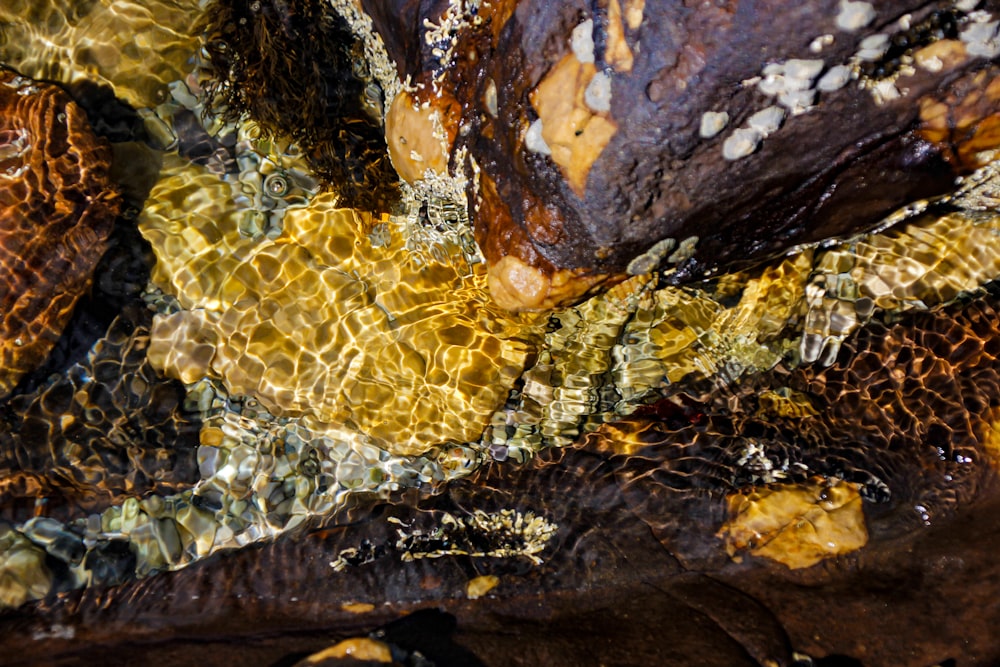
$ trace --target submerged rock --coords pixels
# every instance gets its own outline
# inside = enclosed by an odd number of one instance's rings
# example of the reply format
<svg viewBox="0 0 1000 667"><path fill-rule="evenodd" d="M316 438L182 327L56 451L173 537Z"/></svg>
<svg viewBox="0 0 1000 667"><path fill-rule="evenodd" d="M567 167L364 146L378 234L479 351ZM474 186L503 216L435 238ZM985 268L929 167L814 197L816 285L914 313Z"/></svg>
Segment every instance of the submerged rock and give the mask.
<svg viewBox="0 0 1000 667"><path fill-rule="evenodd" d="M89 286L93 270L106 248L106 242L120 208L120 196L110 180L111 147L91 131L86 115L59 87L30 80L10 70L0 69L0 286L0 397L11 392L21 376L43 362L71 315L76 302Z"/></svg>
<svg viewBox="0 0 1000 667"><path fill-rule="evenodd" d="M341 207L335 196L319 195L306 206L289 207L271 237L245 235L243 220L254 212L235 205L233 185L215 175L168 158L167 167L140 219L140 228L158 255L152 280L178 298L183 311L158 316L153 325L149 355L154 366L189 384L205 377L221 378L231 393L256 397L274 415L301 418L318 433L328 424L356 431L366 442L396 454L415 455L443 444L476 440L520 373L530 353L533 330L528 319L505 314L488 301L482 267L463 263L459 246L443 241L436 246L408 248L399 219L379 218Z"/></svg>
<svg viewBox="0 0 1000 667"><path fill-rule="evenodd" d="M682 283L753 263L795 247L867 229L901 205L950 191L955 174L979 167L997 150L997 42L996 3L908 2L717 3L692 9L682 2L653 3L615 0L597 6L582 2L362 2L401 78L413 83L407 95L422 112L436 114L438 139L449 153L452 173L468 175L469 206L479 243L490 265L490 290L501 305L514 309L546 309L573 301L624 276L659 269L669 282ZM390 114L386 128L389 144L413 131ZM404 176L414 172L409 165L397 165Z"/></svg>

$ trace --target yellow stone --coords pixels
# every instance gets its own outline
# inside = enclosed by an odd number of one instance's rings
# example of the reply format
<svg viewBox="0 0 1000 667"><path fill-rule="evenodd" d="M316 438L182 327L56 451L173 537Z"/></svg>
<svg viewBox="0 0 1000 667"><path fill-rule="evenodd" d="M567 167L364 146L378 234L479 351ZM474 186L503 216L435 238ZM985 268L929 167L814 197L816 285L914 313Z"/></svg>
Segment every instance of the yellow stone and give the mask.
<svg viewBox="0 0 1000 667"><path fill-rule="evenodd" d="M242 237L238 217L246 213L233 202L231 186L199 167L181 164L174 156L167 156L166 175L153 189L139 226L157 254L153 282L177 297L184 311L155 317L148 354L152 365L189 384L205 377L220 378L231 393L255 396L272 414L309 418L311 426L326 424L355 428L377 445L399 455L419 454L440 443L476 440L522 370L531 342L530 320L503 312L489 299L483 265L467 266L459 247L445 242L434 253L408 250L398 224L339 207L334 195L320 195L307 207L286 211L283 231L276 239ZM386 227L388 240L373 244L368 235L377 224ZM204 195L191 198L192 188Z"/></svg>
<svg viewBox="0 0 1000 667"><path fill-rule="evenodd" d="M429 169L436 174L446 174L450 152L450 142L446 141L439 110L429 105L420 105L405 91L395 97L386 116L386 137L389 154L394 167L402 178L412 184L424 178L425 172Z"/></svg>
<svg viewBox="0 0 1000 667"><path fill-rule="evenodd" d="M392 657L390 647L382 642L369 638L350 638L324 650L309 656L295 665L296 667L317 664L329 659L338 658L351 658L357 661L367 661L385 663L392 663Z"/></svg>
<svg viewBox="0 0 1000 667"><path fill-rule="evenodd" d="M729 519L717 535L724 540L727 553L737 561L739 552L748 552L752 555L771 559L793 569L809 567L823 560L859 549L867 543L868 537L858 485L840 480L824 480L817 478L808 483L769 486L746 493L736 493L729 496Z"/></svg>
<svg viewBox="0 0 1000 667"><path fill-rule="evenodd" d="M466 588L466 594L469 599L477 599L482 597L498 586L500 582L500 577L493 575L481 575L468 581Z"/></svg>
<svg viewBox="0 0 1000 667"><path fill-rule="evenodd" d="M617 124L605 113L597 114L588 107L585 101L585 90L597 72L594 63L582 63L571 53L560 60L530 94L531 103L542 122L542 137L551 150L551 158L560 168L564 176L579 197L584 195L590 169L617 130Z"/></svg>

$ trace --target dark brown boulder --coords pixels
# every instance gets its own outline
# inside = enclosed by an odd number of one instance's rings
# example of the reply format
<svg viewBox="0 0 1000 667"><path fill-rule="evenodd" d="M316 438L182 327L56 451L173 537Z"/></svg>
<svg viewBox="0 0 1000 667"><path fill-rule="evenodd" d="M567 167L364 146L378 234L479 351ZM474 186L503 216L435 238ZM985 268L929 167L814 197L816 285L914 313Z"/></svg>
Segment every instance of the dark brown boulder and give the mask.
<svg viewBox="0 0 1000 667"><path fill-rule="evenodd" d="M94 268L106 249L106 242L120 207L120 195L110 182L111 149L107 142L93 134L85 114L59 87L27 79L10 70L0 69L0 397L10 392L22 375L43 362L71 315L76 302L88 288Z"/></svg>
<svg viewBox="0 0 1000 667"><path fill-rule="evenodd" d="M648 3L638 0L471 3L400 0L363 3L403 78L409 76L418 89L393 105L425 103L440 111L454 169L471 165L459 164L462 146L479 171L468 187L478 241L490 265L491 289L500 303L513 309L542 309L571 302L630 273L660 269L672 283L692 281L720 270L739 268L794 247L870 228L904 205L951 190L955 176L982 165L997 146L998 111L996 2L792 2ZM390 149L408 130L390 114L386 127Z"/></svg>

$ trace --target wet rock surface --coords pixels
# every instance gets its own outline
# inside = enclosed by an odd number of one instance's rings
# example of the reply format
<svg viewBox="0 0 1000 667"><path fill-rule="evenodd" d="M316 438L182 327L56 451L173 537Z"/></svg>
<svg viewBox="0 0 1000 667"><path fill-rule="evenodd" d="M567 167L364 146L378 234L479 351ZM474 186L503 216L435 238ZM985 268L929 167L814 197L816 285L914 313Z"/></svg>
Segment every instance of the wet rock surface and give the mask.
<svg viewBox="0 0 1000 667"><path fill-rule="evenodd" d="M88 289L93 271L107 247L107 241L122 202L110 179L111 147L91 131L86 114L56 85L35 82L7 69L0 69L0 212L0 356L0 396L9 394L21 377L41 364L60 336L78 299Z"/></svg>
<svg viewBox="0 0 1000 667"><path fill-rule="evenodd" d="M17 396L4 405L0 427L0 520L16 523L41 515L64 521L104 509L128 498L140 498L155 494L165 495L187 488L198 480L196 454L200 424L196 414L184 408L185 389L180 383L158 376L146 359L152 313L134 305L118 316L87 356L34 391Z"/></svg>
<svg viewBox="0 0 1000 667"><path fill-rule="evenodd" d="M901 25L904 4L812 3L786 18L792 26L830 8L833 39L815 39L817 58L857 49L857 74L776 54L725 108L697 118L695 149L742 166L842 91L875 76L904 90L905 77L944 71L948 83L917 103L920 141L941 144L944 173L983 168L940 203L883 221L896 227L699 284L672 286L702 246L691 238L665 237L625 267L639 274L666 262L663 274L636 275L600 297L535 320L516 369L468 332L519 337L528 329L497 330L468 228L443 201L401 186L405 210L386 217L342 210L303 167L301 148L251 122L229 124L204 114L204 88L190 56L192 36L151 30L149 15L118 2L88 7L95 44L117 44L120 20L135 20L144 56L132 51L117 68L106 45L54 73L79 72L98 54L99 74L139 110L74 83L95 125L112 138L126 202L146 210L120 218L93 284L45 366L26 376L0 408L0 644L5 664L320 664L487 665L545 664L866 665L996 664L1000 659L995 624L1000 395L997 275L1000 176L993 158L996 88L986 60L997 25L970 2L926 4ZM426 3L372 8L377 23L405 22L407 63L436 58L431 77L464 71L463 34L516 46L515 36L548 58L530 90L475 80L484 94L477 129L502 128L506 103L522 94L524 143L567 197L589 197L598 166L622 135L617 78L649 67L650 50L631 40L665 9L632 1L575 9L554 23L535 23L553 9L532 4ZM414 434L412 417L428 415L427 454L398 456L359 436L352 419L317 433L298 416L276 415L243 390L305 388L303 404L315 403L332 369L351 361L347 347L377 344L372 314L396 355L411 323L422 323L407 361L446 348L440 370L401 365L462 397L467 384L496 392L473 419L452 408L430 411L412 381L378 379L360 417L384 423L383 444L399 446ZM431 182L449 168L442 141L476 156L487 136L461 133L462 101L423 106L420 91L395 92L374 58L369 72L386 93L391 157ZM152 350L157 322L203 317L230 301L223 357L253 374L171 380L159 375ZM539 281L535 265L511 254L501 266L509 287L559 299L616 275L567 272ZM310 3L233 3L250 23L263 10L268 31L296 30ZM310 322L348 323L309 384L300 335L319 331ZM676 40L716 30L726 10L743 27L740 4L693 11L675 23ZM207 328L159 340L189 370L206 364ZM857 112L899 109L886 86L857 89ZM243 345L240 312L289 332ZM892 22L919 44L940 29L929 52L872 37ZM65 54L57 17L31 38ZM365 380L394 366L378 355L357 367ZM478 194L499 202L506 186L484 174ZM816 108L793 114L805 103L802 80L818 90ZM665 109L695 104L678 91L658 102ZM255 250L275 248L295 256L262 263ZM135 218L158 237L152 249L137 236ZM174 26L180 7L148 5ZM132 77L135 61L167 79ZM0 38L0 60L25 55ZM279 295L248 299L270 280ZM498 370L512 383L501 388L483 376ZM683 48L677 66L706 55ZM353 223L328 233L330 216ZM291 243L308 220L315 234Z"/></svg>
<svg viewBox="0 0 1000 667"><path fill-rule="evenodd" d="M186 569L113 588L95 587L54 597L0 617L1 647L16 648L25 665L44 653L70 665L99 659L117 665L155 656L164 664L186 664L196 644L201 656L239 657L251 664L288 664L341 639L371 633L402 656L417 649L434 664L566 664L663 662L716 665L794 664L796 652L814 657L847 656L865 665L993 664L1000 653L989 627L998 620L992 599L999 566L992 554L1000 544L995 443L997 293L993 290L977 299L865 329L848 339L831 368L764 375L754 389L737 396L743 411L724 395L657 404L631 418L599 429L577 447L546 451L526 465L494 464L428 498L410 492L387 503L365 503L295 535L195 563ZM764 439L761 429L781 427L780 411L797 429L773 440L774 472L790 454L809 464L810 473L867 479L875 490L861 493L870 540L863 549L808 567L789 567L758 553L731 560L717 531L727 517L727 495L747 485L746 439ZM540 517L559 528L533 561L524 555L524 529L476 533L474 516ZM797 387L799 405L834 402L818 414L758 398L780 387ZM484 575L498 578L484 597L470 598L467 583ZM868 394L870 408L859 417L850 395ZM796 479L791 472L759 487L781 488ZM896 356L898 366L872 365L873 355ZM912 633L912 627L933 619L934 632ZM907 414L928 424L926 432L907 421ZM907 367L911 381L894 377Z"/></svg>
<svg viewBox="0 0 1000 667"><path fill-rule="evenodd" d="M738 268L793 247L866 229L900 206L950 190L954 176L994 148L995 96L979 94L995 79L995 26L985 17L995 3L905 2L719 3L694 10L683 4L612 0L597 7L580 2L399 2L364 4L403 78L411 77L420 108L438 111L442 146L451 151L451 168L464 168L466 157L476 163L468 190L477 239L490 265L491 291L501 304L514 309L544 309L578 300L596 286L660 267L671 282L684 283L720 270ZM412 130L389 121L386 129L389 145ZM948 125L948 114L964 118Z"/></svg>

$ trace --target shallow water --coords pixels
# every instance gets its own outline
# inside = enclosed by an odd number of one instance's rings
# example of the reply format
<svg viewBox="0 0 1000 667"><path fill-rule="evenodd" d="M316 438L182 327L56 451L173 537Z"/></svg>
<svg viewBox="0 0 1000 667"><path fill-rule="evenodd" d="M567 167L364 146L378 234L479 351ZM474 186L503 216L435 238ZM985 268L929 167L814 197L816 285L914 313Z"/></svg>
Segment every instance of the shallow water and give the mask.
<svg viewBox="0 0 1000 667"><path fill-rule="evenodd" d="M263 566L232 551L306 530L327 571L349 573L371 561L388 578L385 552L404 562L461 557L507 561L503 576L527 576L551 559L538 591L628 586L586 549L628 550L627 544L588 543L587 534L620 526L629 536L673 545L670 557L695 568L728 568L729 559L774 557L734 539L747 513L726 513L725 496L748 486L787 484L802 494L778 529L812 511L828 514L850 504L859 510L833 527L851 533L844 551L945 520L990 485L999 395L990 395L994 334L977 323L995 316L986 286L1000 275L1000 219L974 179L948 199L901 213L885 231L780 258L761 268L686 287L658 287L656 276L638 276L583 304L543 316L509 315L492 305L462 202L409 190L394 213L378 215L342 208L334 193L322 192L296 145L264 134L252 123L229 124L204 114L199 36L191 33L200 3L8 3L0 12L0 61L30 77L63 82L115 148L116 172L132 210L121 220L110 258L96 273L94 292L48 364L5 399L0 435L0 602L12 607L41 598L38 614L71 615L108 591L113 618L126 617L127 594L154 580L189 582L219 570L237 590ZM384 593L357 583L339 601L415 602L418 588L396 580ZM331 528L361 520L380 499L396 504L397 522L368 521L365 529L326 540ZM901 440L914 432L938 443L940 464L907 460ZM928 489L897 489L898 471L925 465ZM825 510L829 480L852 485L852 500ZM841 408L850 401L875 406L858 430ZM937 425L914 402L962 413ZM932 380L957 377L959 401ZM959 322L925 358L946 318ZM881 446L887 459L866 467L859 462ZM963 339L987 349L980 358L962 348ZM865 385L876 381L901 387L881 394ZM856 527L863 497L871 527ZM99 305L114 296L124 305L112 313ZM260 587L269 591L288 584L284 575ZM999 177L988 167L981 179L995 188ZM445 576L449 584L472 577L464 571ZM974 400L963 382L986 388Z"/></svg>

